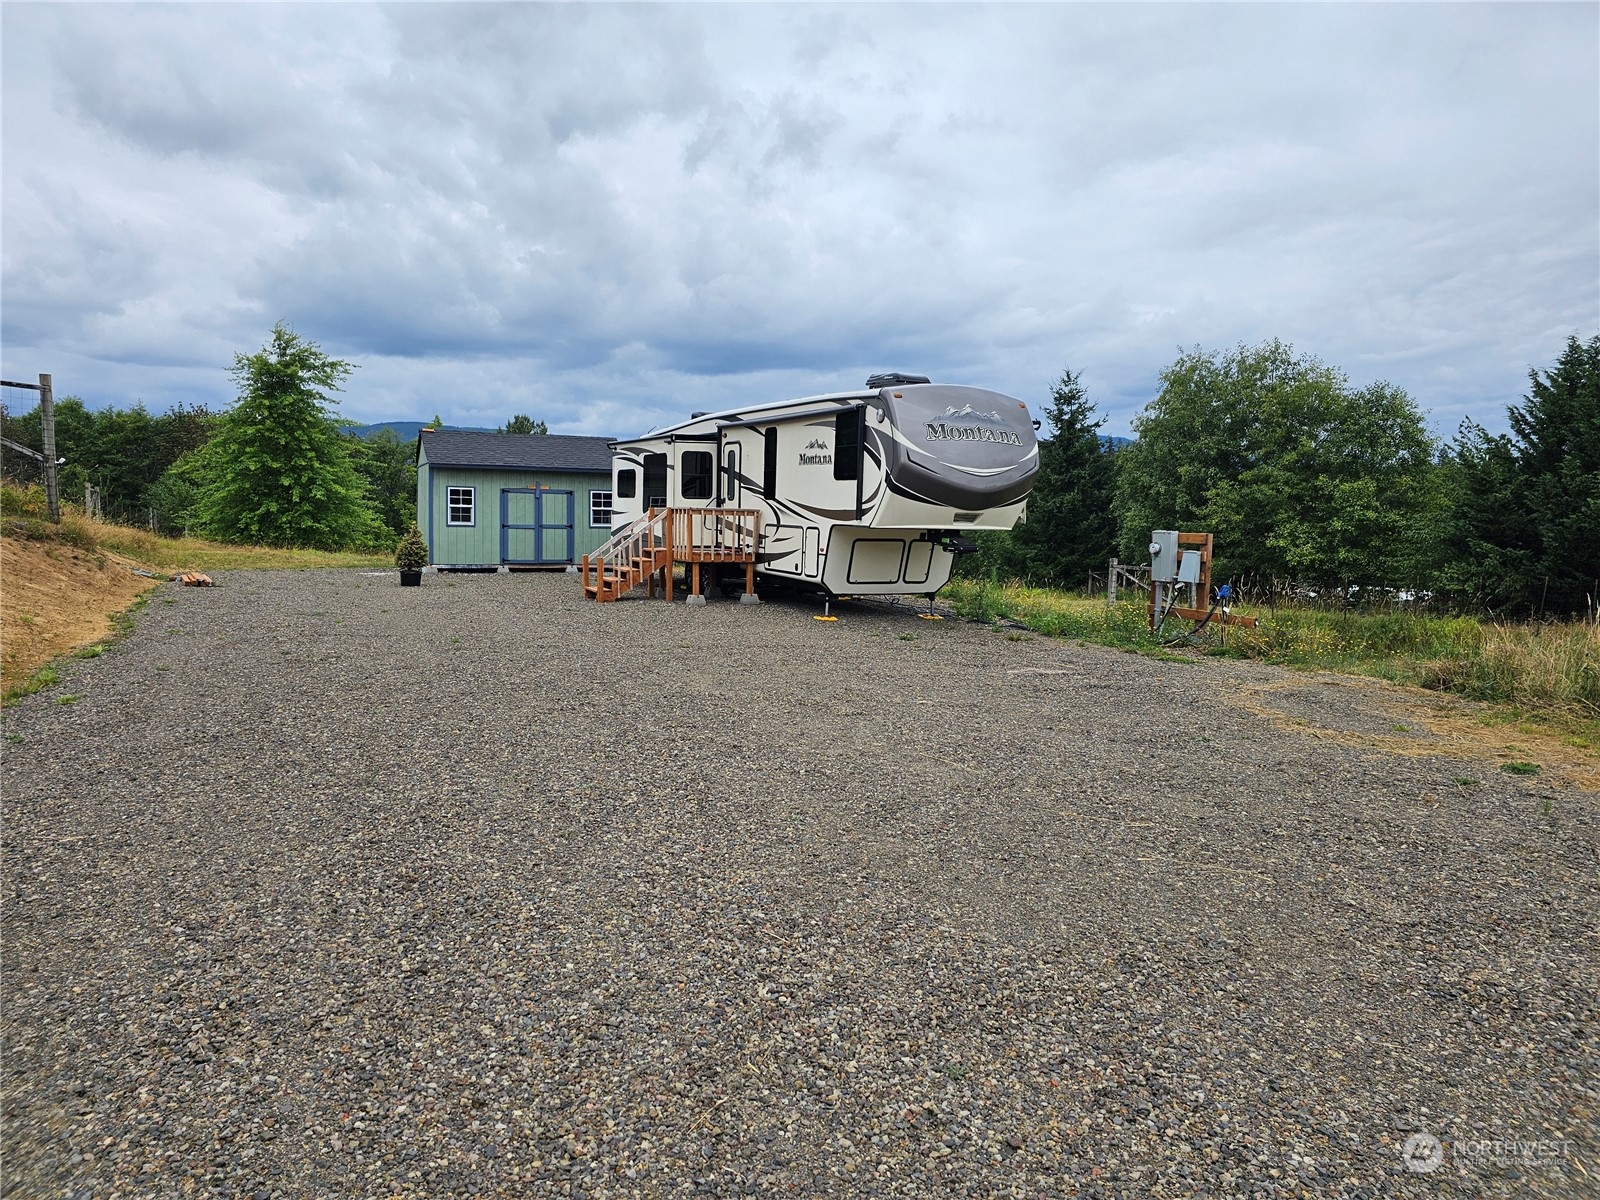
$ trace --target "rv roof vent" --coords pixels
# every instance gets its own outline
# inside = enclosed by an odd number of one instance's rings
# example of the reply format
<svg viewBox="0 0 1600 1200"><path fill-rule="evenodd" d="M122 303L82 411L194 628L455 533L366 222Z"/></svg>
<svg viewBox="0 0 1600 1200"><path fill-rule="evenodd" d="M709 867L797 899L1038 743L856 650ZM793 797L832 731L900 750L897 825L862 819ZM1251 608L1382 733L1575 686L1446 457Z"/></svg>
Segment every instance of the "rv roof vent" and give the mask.
<svg viewBox="0 0 1600 1200"><path fill-rule="evenodd" d="M699 411L693 411L690 415L691 419L697 419L707 415L707 410L701 410Z"/></svg>
<svg viewBox="0 0 1600 1200"><path fill-rule="evenodd" d="M925 376L897 373L885 373L872 375L867 381L865 386L870 389L877 389L887 387L917 384L927 384L931 382L929 378Z"/></svg>

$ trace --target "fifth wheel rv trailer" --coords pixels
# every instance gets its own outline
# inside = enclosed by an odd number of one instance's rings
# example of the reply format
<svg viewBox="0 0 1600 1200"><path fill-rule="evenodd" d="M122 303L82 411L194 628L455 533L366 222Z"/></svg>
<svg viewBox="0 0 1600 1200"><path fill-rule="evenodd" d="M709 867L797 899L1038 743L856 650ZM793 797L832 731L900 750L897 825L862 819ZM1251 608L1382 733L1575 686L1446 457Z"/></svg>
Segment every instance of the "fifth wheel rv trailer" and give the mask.
<svg viewBox="0 0 1600 1200"><path fill-rule="evenodd" d="M920 376L874 375L862 391L822 395L693 416L689 421L638 438L613 442L613 530L623 530L655 509L744 509L760 513L755 572L829 594L933 594L949 580L955 555L971 545L962 535L972 531L1010 529L1022 518L1038 467L1037 426L1023 401L976 387L935 384Z"/></svg>

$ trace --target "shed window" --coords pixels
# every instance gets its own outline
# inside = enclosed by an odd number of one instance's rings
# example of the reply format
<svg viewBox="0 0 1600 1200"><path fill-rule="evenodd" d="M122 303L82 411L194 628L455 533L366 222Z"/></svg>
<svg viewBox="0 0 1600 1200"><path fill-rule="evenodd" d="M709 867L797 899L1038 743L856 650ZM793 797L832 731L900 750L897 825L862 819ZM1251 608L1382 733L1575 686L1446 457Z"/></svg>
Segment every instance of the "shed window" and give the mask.
<svg viewBox="0 0 1600 1200"><path fill-rule="evenodd" d="M638 480L638 473L636 469L629 468L618 471L616 479L616 497L626 499L631 499L637 496Z"/></svg>
<svg viewBox="0 0 1600 1200"><path fill-rule="evenodd" d="M590 526L597 528L610 528L613 514L613 492L596 490L589 493L590 509Z"/></svg>
<svg viewBox="0 0 1600 1200"><path fill-rule="evenodd" d="M681 458L681 493L684 499L711 499L713 494L714 457L710 451L684 451Z"/></svg>
<svg viewBox="0 0 1600 1200"><path fill-rule="evenodd" d="M447 524L453 526L471 526L475 524L475 488L452 486L447 488Z"/></svg>

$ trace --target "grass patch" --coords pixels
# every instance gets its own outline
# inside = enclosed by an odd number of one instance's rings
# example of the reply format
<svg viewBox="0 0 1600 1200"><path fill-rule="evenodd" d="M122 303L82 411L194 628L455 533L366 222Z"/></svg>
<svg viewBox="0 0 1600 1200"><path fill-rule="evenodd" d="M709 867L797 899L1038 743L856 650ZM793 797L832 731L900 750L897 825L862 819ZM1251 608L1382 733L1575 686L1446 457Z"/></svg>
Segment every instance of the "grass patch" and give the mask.
<svg viewBox="0 0 1600 1200"><path fill-rule="evenodd" d="M1122 603L1110 607L1102 600L1088 599L1048 589L973 580L953 580L939 594L962 617L991 623L1014 622L1047 636L1076 639L1157 656L1166 656L1165 647L1148 631L1145 607L1138 603Z"/></svg>
<svg viewBox="0 0 1600 1200"><path fill-rule="evenodd" d="M392 554L358 551L337 552L223 544L195 538L167 538L146 530L94 522L89 522L99 546L169 574L190 571L206 572L235 569L303 569L350 567L387 568L393 565Z"/></svg>
<svg viewBox="0 0 1600 1200"><path fill-rule="evenodd" d="M1571 745L1588 749L1600 748L1600 626L1552 623L1519 626L1484 622L1469 618L1278 607L1274 610L1239 610L1258 617L1257 628L1229 627L1225 647L1213 647L1209 653L1260 660L1283 666L1367 675L1496 704L1501 710L1490 719L1556 726ZM1040 633L1163 656L1165 647L1147 629L1147 610L1142 600L1107 606L1103 600L1019 585L956 579L940 593L964 617L996 623L1010 620Z"/></svg>
<svg viewBox="0 0 1600 1200"><path fill-rule="evenodd" d="M225 544L197 538L169 538L148 530L87 519L70 504L63 504L59 525L47 521L44 491L39 485L18 486L7 484L0 486L0 532L20 539L58 543L93 553L112 551L162 573L240 569L308 569L328 567L393 567L393 555L389 552L363 551L323 551Z"/></svg>
<svg viewBox="0 0 1600 1200"><path fill-rule="evenodd" d="M7 690L3 697L3 706L8 706L20 699L56 684L60 678L60 672L54 664L48 664L36 671L27 679Z"/></svg>

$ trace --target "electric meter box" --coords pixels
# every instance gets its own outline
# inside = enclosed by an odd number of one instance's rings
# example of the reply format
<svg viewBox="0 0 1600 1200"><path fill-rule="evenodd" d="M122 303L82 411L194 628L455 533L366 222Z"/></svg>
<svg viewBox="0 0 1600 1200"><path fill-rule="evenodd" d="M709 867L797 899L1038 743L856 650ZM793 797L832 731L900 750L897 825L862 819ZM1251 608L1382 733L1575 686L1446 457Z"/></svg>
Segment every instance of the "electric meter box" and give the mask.
<svg viewBox="0 0 1600 1200"><path fill-rule="evenodd" d="M1153 582L1172 582L1177 578L1179 567L1178 542L1178 532L1171 530L1157 530L1152 532L1150 545L1151 567L1151 578Z"/></svg>

